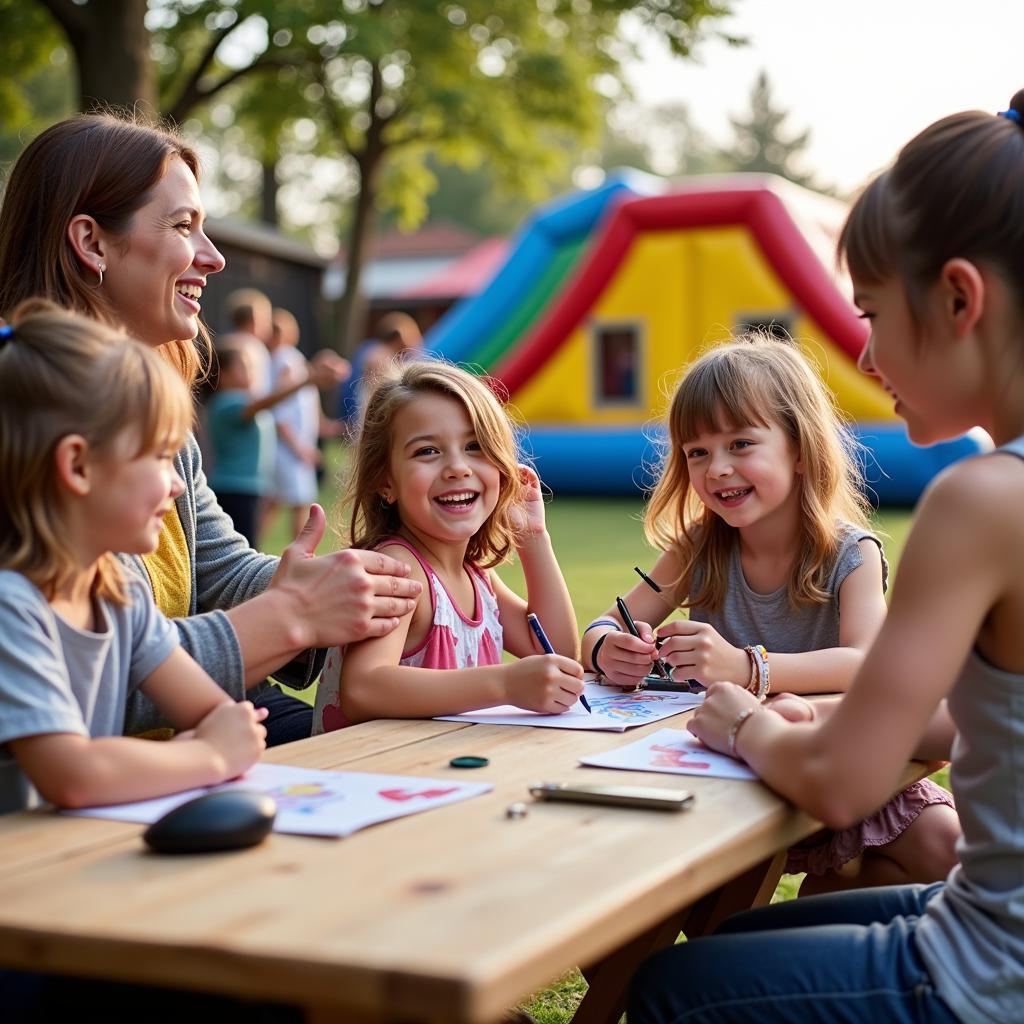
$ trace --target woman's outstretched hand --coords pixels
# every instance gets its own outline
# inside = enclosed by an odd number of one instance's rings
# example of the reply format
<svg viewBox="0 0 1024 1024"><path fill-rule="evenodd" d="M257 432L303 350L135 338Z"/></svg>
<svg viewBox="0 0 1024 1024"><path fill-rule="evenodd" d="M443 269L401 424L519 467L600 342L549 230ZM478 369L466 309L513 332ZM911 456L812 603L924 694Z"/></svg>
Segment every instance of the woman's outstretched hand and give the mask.
<svg viewBox="0 0 1024 1024"><path fill-rule="evenodd" d="M303 647L334 646L385 635L397 627L400 617L412 612L422 588L419 582L408 579L409 569L402 563L378 552L350 549L320 556L316 556L316 549L323 536L326 523L323 509L314 503L306 523L295 540L285 550L270 586L286 595Z"/></svg>

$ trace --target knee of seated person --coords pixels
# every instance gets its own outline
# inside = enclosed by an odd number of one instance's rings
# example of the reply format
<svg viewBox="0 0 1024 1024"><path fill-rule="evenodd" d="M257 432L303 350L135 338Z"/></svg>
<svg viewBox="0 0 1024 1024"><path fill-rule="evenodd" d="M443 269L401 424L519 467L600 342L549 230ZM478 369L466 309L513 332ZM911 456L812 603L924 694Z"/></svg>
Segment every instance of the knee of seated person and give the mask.
<svg viewBox="0 0 1024 1024"><path fill-rule="evenodd" d="M958 861L955 845L961 834L959 819L954 809L941 804L924 807L918 819L916 860L921 880L928 881L944 880Z"/></svg>

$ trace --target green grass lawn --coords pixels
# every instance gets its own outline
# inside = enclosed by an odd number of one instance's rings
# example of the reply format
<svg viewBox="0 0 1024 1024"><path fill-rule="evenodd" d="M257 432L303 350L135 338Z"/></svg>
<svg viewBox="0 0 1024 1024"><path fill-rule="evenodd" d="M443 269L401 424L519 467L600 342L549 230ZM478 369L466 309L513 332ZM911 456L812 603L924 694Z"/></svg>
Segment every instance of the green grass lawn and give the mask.
<svg viewBox="0 0 1024 1024"><path fill-rule="evenodd" d="M553 499L547 510L548 528L572 597L580 626L604 612L616 594L629 590L637 580L632 566L650 567L659 553L644 540L642 526L643 501L639 499L564 498ZM587 987L579 971L573 971L523 1005L542 1024L563 1024L570 1020ZM896 568L912 519L910 510L882 510L874 517L874 527L882 536L892 571ZM335 474L327 480L320 496L330 522L336 520L337 487ZM262 547L268 552L279 553L288 541L282 518ZM498 570L507 583L519 593L525 593L520 566L512 563ZM801 876L783 876L774 900L793 898ZM321 546L321 553L342 546L336 536L328 535ZM341 456L336 450L328 460L336 467ZM312 699L308 689L297 696Z"/></svg>

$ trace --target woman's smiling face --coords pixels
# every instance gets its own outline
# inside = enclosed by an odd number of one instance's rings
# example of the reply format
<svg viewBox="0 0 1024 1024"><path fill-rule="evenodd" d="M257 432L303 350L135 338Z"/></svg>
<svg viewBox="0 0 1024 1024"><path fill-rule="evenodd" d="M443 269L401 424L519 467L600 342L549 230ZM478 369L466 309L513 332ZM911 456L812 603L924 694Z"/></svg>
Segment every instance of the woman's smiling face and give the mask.
<svg viewBox="0 0 1024 1024"><path fill-rule="evenodd" d="M106 247L106 268L102 289L129 333L152 346L195 338L199 330L200 300L208 276L223 269L225 260L204 232L204 214L195 177L184 161L174 156L168 162L166 173L154 188L148 201L133 216L131 227L124 236L111 236Z"/></svg>

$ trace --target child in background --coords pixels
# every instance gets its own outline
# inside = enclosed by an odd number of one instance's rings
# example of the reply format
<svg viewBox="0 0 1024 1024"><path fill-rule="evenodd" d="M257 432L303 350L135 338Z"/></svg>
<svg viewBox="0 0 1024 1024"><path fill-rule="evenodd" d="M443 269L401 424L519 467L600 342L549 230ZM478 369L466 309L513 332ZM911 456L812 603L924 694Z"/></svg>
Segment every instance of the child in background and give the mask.
<svg viewBox="0 0 1024 1024"><path fill-rule="evenodd" d="M290 511L290 537L296 537L308 517L310 505L317 499L318 485L317 471L322 460L318 442L321 436L338 436L342 431L341 424L324 416L319 392L310 384L299 389L272 408L277 440L272 489L264 505L261 534L265 536L279 507L284 506ZM306 359L298 349L299 328L294 316L285 309L275 308L273 312L272 338L269 347L274 390L280 389L297 380L307 380L309 371ZM346 375L350 370L346 361L342 361Z"/></svg>
<svg viewBox="0 0 1024 1024"><path fill-rule="evenodd" d="M887 569L878 539L869 531L857 464L820 378L794 344L755 334L712 349L688 368L674 396L668 416L670 450L644 519L647 538L664 552L650 573L661 592L640 581L624 599L642 636L626 633L614 608L589 626L583 641L584 661L614 684L635 686L660 656L679 679L692 678L705 685L727 679L758 694L842 692L849 686L885 616L884 589ZM944 878L954 863L959 824L948 792L924 779L897 796L875 814L848 828L820 833L791 851L786 871L807 873L801 893ZM689 619L673 619L658 628L659 652L651 630L678 608L689 608Z"/></svg>
<svg viewBox="0 0 1024 1024"><path fill-rule="evenodd" d="M582 691L582 670L577 661L575 615L545 527L544 507L538 479L533 470L518 464L510 421L491 389L473 374L442 362L397 364L370 392L353 460L349 488L352 545L374 548L405 562L424 588L416 607L392 634L329 652L316 700L314 734L373 718L428 717L508 704L543 713L561 713L574 705ZM515 595L492 570L514 548L523 565L529 602ZM542 655L526 620L528 610L537 614L557 654ZM501 665L502 647L522 660Z"/></svg>
<svg viewBox="0 0 1024 1024"><path fill-rule="evenodd" d="M254 391L258 370L251 345L229 338L216 346L219 369L217 390L207 405L207 427L214 463L209 482L225 512L232 518L235 528L254 547L256 543L259 506L262 499L271 489L274 473L276 438L273 415L268 411L310 383L329 385L335 380L333 370L312 365L302 369L268 394L256 398Z"/></svg>
<svg viewBox="0 0 1024 1024"><path fill-rule="evenodd" d="M992 435L997 451L958 462L933 481L922 498L905 548L887 618L843 699L799 722L768 713L743 688L714 683L689 728L714 750L733 750L773 788L816 817L841 829L884 800L910 758L953 758L950 776L963 828L958 863L945 882L834 894L770 906L731 918L718 933L657 954L634 979L629 1024L677 1021L911 1021L934 1024L1024 1021L1024 647L1024 518L1024 137L1023 90L1000 116L974 111L948 116L917 135L855 202L839 240L859 306L872 329L859 365L885 385L915 444L931 444L979 425Z"/></svg>
<svg viewBox="0 0 1024 1024"><path fill-rule="evenodd" d="M225 781L246 771L264 748L263 712L246 702L235 704L178 645L177 632L154 607L148 586L126 574L111 551L141 554L155 549L163 517L184 487L171 464L192 419L191 399L178 374L156 352L84 317L66 313L40 300L29 300L0 329L0 739L0 813L31 806L41 797L62 806L77 807L140 800ZM140 688L184 734L172 743L157 743L121 736L127 698Z"/></svg>

